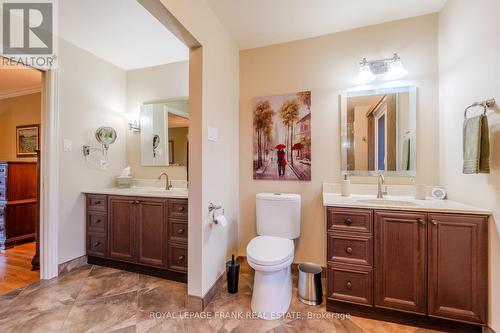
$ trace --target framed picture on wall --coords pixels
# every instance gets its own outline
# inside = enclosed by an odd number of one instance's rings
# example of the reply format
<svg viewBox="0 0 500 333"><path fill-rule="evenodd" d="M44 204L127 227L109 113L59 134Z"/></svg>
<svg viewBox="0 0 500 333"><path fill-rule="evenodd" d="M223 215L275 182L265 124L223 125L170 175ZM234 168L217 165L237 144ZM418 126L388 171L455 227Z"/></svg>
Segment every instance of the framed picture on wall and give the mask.
<svg viewBox="0 0 500 333"><path fill-rule="evenodd" d="M39 124L33 125L25 125L16 127L16 149L17 157L37 157L36 150L38 150L40 145Z"/></svg>

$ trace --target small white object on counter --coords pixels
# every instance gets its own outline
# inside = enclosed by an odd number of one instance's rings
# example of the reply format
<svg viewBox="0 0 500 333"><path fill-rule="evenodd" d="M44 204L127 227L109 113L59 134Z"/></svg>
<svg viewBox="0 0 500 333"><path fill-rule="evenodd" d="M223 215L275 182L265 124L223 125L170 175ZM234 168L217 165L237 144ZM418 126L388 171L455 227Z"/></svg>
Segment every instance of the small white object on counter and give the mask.
<svg viewBox="0 0 500 333"><path fill-rule="evenodd" d="M415 199L421 200L425 200L426 198L427 188L425 184L415 184Z"/></svg>
<svg viewBox="0 0 500 333"><path fill-rule="evenodd" d="M347 175L344 175L344 179L341 182L341 195L344 196L350 196L351 193L350 190L351 181L348 178L347 180Z"/></svg>

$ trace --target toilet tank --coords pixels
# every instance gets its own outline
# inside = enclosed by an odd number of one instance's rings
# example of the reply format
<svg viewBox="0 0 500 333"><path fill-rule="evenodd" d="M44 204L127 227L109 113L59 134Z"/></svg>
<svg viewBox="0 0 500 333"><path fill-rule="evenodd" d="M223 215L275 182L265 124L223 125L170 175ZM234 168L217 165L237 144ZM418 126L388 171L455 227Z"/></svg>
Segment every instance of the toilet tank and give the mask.
<svg viewBox="0 0 500 333"><path fill-rule="evenodd" d="M299 194L278 193L260 193L256 195L256 226L258 235L282 237L289 239L294 239L300 236L301 202L301 198Z"/></svg>

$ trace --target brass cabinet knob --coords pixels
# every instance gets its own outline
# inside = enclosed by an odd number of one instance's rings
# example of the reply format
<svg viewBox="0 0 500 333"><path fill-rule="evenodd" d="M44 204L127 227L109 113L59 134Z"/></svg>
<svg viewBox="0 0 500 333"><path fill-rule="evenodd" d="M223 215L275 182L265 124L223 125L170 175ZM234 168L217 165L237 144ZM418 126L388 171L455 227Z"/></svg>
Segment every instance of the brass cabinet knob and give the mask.
<svg viewBox="0 0 500 333"><path fill-rule="evenodd" d="M348 254L352 254L353 250L351 247L346 247L345 252Z"/></svg>
<svg viewBox="0 0 500 333"><path fill-rule="evenodd" d="M349 226L352 224L352 219L350 218L346 218L344 221L345 224Z"/></svg>
<svg viewBox="0 0 500 333"><path fill-rule="evenodd" d="M431 223L436 226L437 224L438 226L438 221L433 219L432 221L431 219Z"/></svg>
<svg viewBox="0 0 500 333"><path fill-rule="evenodd" d="M178 261L182 261L185 257L182 255L178 257Z"/></svg>
<svg viewBox="0 0 500 333"><path fill-rule="evenodd" d="M424 219L418 219L418 221L421 225L425 225L426 224Z"/></svg>
<svg viewBox="0 0 500 333"><path fill-rule="evenodd" d="M351 281L347 281L346 284L346 288L350 290L352 289L352 285Z"/></svg>
<svg viewBox="0 0 500 333"><path fill-rule="evenodd" d="M97 224L101 223L101 221L100 219L96 220L95 224L96 223Z"/></svg>
<svg viewBox="0 0 500 333"><path fill-rule="evenodd" d="M98 200L94 202L95 205L99 205L102 203L100 202L102 201Z"/></svg>
<svg viewBox="0 0 500 333"><path fill-rule="evenodd" d="M181 212L185 210L185 207L183 206L181 206L177 209Z"/></svg>
<svg viewBox="0 0 500 333"><path fill-rule="evenodd" d="M179 230L178 228L178 233L181 234L182 234L186 231L182 228L180 228Z"/></svg>
<svg viewBox="0 0 500 333"><path fill-rule="evenodd" d="M92 245L95 247L99 246L101 243L98 241L97 241Z"/></svg>

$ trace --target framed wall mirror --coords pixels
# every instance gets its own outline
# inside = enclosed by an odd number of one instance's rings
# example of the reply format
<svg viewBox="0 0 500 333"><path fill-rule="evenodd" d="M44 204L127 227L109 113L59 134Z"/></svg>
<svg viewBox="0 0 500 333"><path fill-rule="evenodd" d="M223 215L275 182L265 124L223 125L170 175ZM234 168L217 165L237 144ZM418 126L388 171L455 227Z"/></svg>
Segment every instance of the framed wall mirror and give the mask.
<svg viewBox="0 0 500 333"><path fill-rule="evenodd" d="M341 131L342 173L353 176L365 176L376 175L380 173L390 176L403 176L412 177L416 176L416 143L417 139L416 126L416 110L417 106L416 99L417 89L414 85L366 90L350 91L342 94L340 98L341 120Z"/></svg>
<svg viewBox="0 0 500 333"><path fill-rule="evenodd" d="M141 128L141 166L187 166L189 116L188 111L188 99L179 99L162 103L148 104L144 104L141 108L141 116L140 120Z"/></svg>

